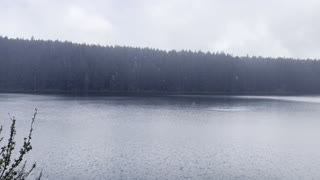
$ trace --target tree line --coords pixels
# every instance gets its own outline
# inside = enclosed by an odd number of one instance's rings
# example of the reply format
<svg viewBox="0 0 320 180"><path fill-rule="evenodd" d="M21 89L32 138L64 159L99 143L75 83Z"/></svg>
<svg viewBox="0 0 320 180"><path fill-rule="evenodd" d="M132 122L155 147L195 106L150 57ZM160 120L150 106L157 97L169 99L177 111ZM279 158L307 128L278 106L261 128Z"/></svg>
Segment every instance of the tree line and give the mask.
<svg viewBox="0 0 320 180"><path fill-rule="evenodd" d="M279 58L248 56L240 57L220 52L214 53L197 51L167 51L149 48L143 48L119 46L107 46L80 44L60 41L25 39L12 39L5 37L0 37L0 91L5 92L17 91L22 92L83 92L110 93L114 92L127 93L172 93L217 94L307 94L320 93L320 61L308 59Z"/></svg>

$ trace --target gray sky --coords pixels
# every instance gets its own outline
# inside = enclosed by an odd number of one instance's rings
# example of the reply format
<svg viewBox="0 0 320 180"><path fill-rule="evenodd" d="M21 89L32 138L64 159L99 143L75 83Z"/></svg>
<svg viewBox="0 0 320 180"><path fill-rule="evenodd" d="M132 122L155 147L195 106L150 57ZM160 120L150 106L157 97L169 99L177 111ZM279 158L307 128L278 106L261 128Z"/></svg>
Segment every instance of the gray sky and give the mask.
<svg viewBox="0 0 320 180"><path fill-rule="evenodd" d="M309 58L320 58L320 0L314 0L158 0L66 0L0 0L0 36L29 38L33 36L37 39L68 40L76 42L97 43L103 45L121 45L147 47L151 47L168 50L173 49L179 50L186 49L208 51L223 51L236 55L253 55Z"/></svg>

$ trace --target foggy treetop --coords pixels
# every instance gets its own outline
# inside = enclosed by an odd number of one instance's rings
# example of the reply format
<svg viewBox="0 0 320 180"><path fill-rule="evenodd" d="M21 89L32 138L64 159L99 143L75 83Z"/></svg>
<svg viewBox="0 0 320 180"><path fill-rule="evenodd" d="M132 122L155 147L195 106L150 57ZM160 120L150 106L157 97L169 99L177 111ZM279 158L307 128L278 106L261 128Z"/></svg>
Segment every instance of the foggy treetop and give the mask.
<svg viewBox="0 0 320 180"><path fill-rule="evenodd" d="M271 0L267 1L257 0L140 0L132 1L102 0L1 0L0 13L0 21L3 26L0 29L0 35L5 35L9 37L19 37L28 38L32 35L41 39L56 39L97 44L110 44L127 45L135 47L155 47L168 50L174 49L179 50L185 49L209 51L213 52L222 51L241 56L248 54L261 55L265 57L269 57L320 58L320 35L320 21L316 21L320 18L320 0Z"/></svg>
<svg viewBox="0 0 320 180"><path fill-rule="evenodd" d="M113 46L106 46L77 44L69 42L36 40L12 39L5 37L0 37L0 91L66 92L102 92L145 93L149 92L158 93L186 93L209 94L284 94L288 93L303 94L320 93L320 61L314 60L303 60L287 58L242 57L234 56L222 52L218 53L183 51L165 51L156 49Z"/></svg>

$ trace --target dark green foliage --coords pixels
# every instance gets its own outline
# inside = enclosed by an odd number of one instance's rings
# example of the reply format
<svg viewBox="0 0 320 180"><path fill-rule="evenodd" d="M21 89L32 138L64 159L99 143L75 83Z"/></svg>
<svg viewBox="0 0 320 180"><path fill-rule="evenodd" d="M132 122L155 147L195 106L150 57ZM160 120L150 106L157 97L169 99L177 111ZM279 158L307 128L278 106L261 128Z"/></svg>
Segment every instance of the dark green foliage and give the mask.
<svg viewBox="0 0 320 180"><path fill-rule="evenodd" d="M65 92L109 92L140 93L144 92L167 93L195 93L204 94L208 93L231 94L251 94L262 93L266 94L293 93L297 94L320 93L320 61L314 60L304 60L284 58L240 57L222 53L209 53L185 51L163 51L155 49L112 46L104 46L77 44L68 42L52 41L12 39L0 37L0 91L4 91Z"/></svg>
<svg viewBox="0 0 320 180"><path fill-rule="evenodd" d="M13 153L16 147L15 134L16 136L16 129L15 127L16 121L15 117L10 117L10 118L12 122L10 130L10 136L9 136L7 144L1 147L0 154L0 180L22 180L26 179L35 168L36 164L34 163L30 169L28 171L26 168L27 161L24 160L24 156L29 152L32 150L31 142L33 129L33 125L36 118L37 113L36 109L33 117L31 123L30 131L28 136L24 138L23 146L20 148L18 157L17 158L13 158ZM2 137L1 136L0 143L1 144L4 138ZM39 177L36 179L40 179L42 175L42 173L40 173ZM1 125L0 132L0 136L2 131L2 127Z"/></svg>

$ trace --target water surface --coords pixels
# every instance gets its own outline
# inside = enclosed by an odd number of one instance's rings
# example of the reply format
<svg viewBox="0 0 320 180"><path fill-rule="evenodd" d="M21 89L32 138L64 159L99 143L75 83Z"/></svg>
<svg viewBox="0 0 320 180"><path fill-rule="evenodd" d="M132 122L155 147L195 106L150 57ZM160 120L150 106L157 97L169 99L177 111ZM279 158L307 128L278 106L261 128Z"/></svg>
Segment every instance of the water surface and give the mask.
<svg viewBox="0 0 320 180"><path fill-rule="evenodd" d="M17 129L19 138L27 134L34 107L39 108L39 114L35 126L33 145L34 149L28 157L29 163L36 161L39 169L43 169L44 173L43 179L163 179L288 179L320 179L320 97L234 96L177 96L155 97L83 97L56 95L0 94L0 121L7 129L9 125L8 112L17 117Z"/></svg>

